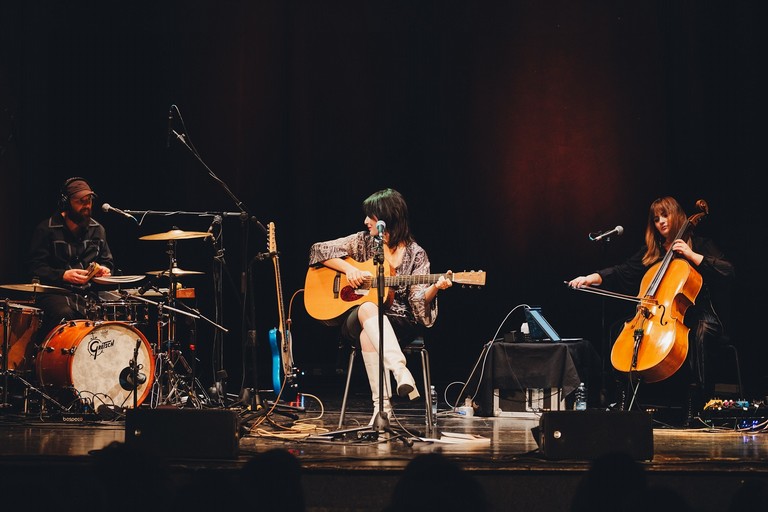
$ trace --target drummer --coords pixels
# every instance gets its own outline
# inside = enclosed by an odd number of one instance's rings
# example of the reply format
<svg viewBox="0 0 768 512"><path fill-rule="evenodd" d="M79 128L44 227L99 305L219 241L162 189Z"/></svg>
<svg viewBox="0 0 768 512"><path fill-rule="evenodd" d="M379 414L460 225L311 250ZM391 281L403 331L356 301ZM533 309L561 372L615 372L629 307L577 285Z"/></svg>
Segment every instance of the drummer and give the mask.
<svg viewBox="0 0 768 512"><path fill-rule="evenodd" d="M52 215L38 224L31 238L29 268L33 281L38 280L41 284L63 288L62 293L44 293L37 296L35 305L43 311L43 318L38 334L40 343L61 321L86 318L92 277L110 276L115 265L107 241L104 227L92 217L94 199L96 195L87 181L80 177L71 177L62 184L56 209Z"/></svg>

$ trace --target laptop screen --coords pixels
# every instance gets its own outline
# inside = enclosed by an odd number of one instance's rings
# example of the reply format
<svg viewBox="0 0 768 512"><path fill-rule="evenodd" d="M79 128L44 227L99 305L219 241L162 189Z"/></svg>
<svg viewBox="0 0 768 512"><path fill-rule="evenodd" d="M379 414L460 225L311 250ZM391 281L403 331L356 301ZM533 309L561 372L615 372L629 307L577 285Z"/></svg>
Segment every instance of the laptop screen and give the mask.
<svg viewBox="0 0 768 512"><path fill-rule="evenodd" d="M560 336L543 316L540 307L529 307L525 309L526 321L528 324L530 336L532 340L549 340L553 342L558 342L562 341Z"/></svg>

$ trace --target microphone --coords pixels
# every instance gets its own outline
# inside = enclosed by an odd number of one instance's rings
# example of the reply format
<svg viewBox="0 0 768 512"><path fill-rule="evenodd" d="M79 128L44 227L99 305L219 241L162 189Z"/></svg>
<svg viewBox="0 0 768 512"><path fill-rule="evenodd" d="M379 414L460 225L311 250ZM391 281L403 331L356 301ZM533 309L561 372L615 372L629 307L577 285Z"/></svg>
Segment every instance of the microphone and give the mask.
<svg viewBox="0 0 768 512"><path fill-rule="evenodd" d="M222 216L217 214L215 214L213 219L207 231L209 235L209 237L213 239L214 238L214 234L213 232L216 225L221 225L222 220Z"/></svg>
<svg viewBox="0 0 768 512"><path fill-rule="evenodd" d="M376 225L378 232L378 236L382 238L386 227L386 223L382 220L377 220Z"/></svg>
<svg viewBox="0 0 768 512"><path fill-rule="evenodd" d="M168 121L167 142L167 148L170 148L170 144L172 132L173 110L174 105L171 105L168 115Z"/></svg>
<svg viewBox="0 0 768 512"><path fill-rule="evenodd" d="M130 362L128 367L125 367L120 373L118 381L121 387L127 391L131 391L135 387L137 387L147 382L147 378L146 374L142 373L137 369L135 386L134 387L133 373L134 369L133 366L133 362Z"/></svg>
<svg viewBox="0 0 768 512"><path fill-rule="evenodd" d="M104 212L108 212L112 211L132 220L138 224L137 219L132 215L118 208L113 207L108 203L102 203L102 209Z"/></svg>
<svg viewBox="0 0 768 512"><path fill-rule="evenodd" d="M616 227L608 231L600 233L596 236L593 236L590 232L589 239L593 241L598 241L609 238L613 235L619 236L623 234L624 230L623 226L617 225Z"/></svg>

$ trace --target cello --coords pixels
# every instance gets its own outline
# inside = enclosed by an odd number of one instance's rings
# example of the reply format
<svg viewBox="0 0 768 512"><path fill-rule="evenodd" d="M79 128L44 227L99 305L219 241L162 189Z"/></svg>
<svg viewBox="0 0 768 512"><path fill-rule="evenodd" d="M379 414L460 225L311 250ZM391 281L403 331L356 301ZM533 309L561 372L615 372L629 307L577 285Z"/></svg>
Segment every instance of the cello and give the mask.
<svg viewBox="0 0 768 512"><path fill-rule="evenodd" d="M611 363L615 369L622 372L638 374L645 382L657 382L672 376L683 365L688 353L688 334L690 329L683 324L687 308L694 304L704 280L685 258L676 258L670 249L661 260L649 268L642 279L635 316L626 323L614 343L611 353ZM700 211L687 219L673 239L684 238L692 227L696 226L701 219L708 214L708 204L700 199L695 204Z"/></svg>

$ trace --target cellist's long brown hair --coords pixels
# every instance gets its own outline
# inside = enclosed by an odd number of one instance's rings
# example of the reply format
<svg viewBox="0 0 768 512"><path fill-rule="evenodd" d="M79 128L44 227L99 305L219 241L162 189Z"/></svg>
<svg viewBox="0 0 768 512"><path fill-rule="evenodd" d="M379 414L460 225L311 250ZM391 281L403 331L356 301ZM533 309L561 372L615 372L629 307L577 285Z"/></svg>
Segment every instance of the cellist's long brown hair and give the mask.
<svg viewBox="0 0 768 512"><path fill-rule="evenodd" d="M662 257L663 245L665 240L655 227L655 218L662 215L670 218L670 233L677 234L687 219L687 215L677 200L669 196L656 199L652 202L649 208L648 220L645 232L645 238L647 249L641 262L647 267L652 265ZM690 237L688 237L688 241L690 244Z"/></svg>

